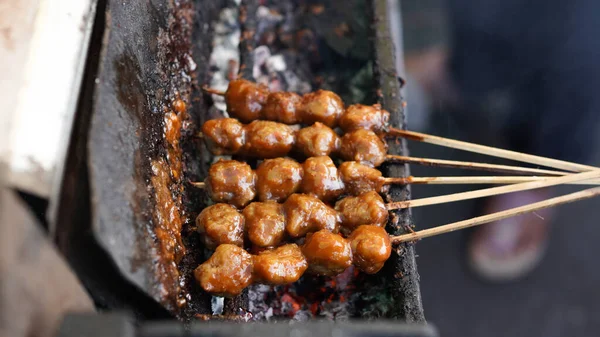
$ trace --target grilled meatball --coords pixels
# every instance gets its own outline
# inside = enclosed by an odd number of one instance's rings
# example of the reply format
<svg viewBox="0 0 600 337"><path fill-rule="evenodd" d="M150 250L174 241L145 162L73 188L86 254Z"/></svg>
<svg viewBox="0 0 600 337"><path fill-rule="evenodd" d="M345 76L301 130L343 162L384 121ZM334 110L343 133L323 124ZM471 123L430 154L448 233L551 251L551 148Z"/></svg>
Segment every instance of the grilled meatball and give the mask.
<svg viewBox="0 0 600 337"><path fill-rule="evenodd" d="M335 209L340 213L342 220L342 233L347 234L351 232L357 227L361 225L373 225L381 227L384 227L388 218L388 212L381 196L376 191L372 191L359 195L359 196L347 197L341 200L336 204Z"/></svg>
<svg viewBox="0 0 600 337"><path fill-rule="evenodd" d="M326 156L339 151L341 143L339 136L329 127L319 122L316 122L311 126L300 129L297 134L296 145L296 149L305 156L309 157Z"/></svg>
<svg viewBox="0 0 600 337"><path fill-rule="evenodd" d="M295 141L295 135L294 130L287 125L280 123L269 121L254 121L246 126L246 142L244 146L244 151L247 156L262 158L274 158L283 156L290 152Z"/></svg>
<svg viewBox="0 0 600 337"><path fill-rule="evenodd" d="M266 86L257 84L243 79L238 79L230 82L224 97L227 105L227 110L231 117L237 118L244 123L249 123L260 118L261 118L261 112L267 100L269 92Z"/></svg>
<svg viewBox="0 0 600 337"><path fill-rule="evenodd" d="M352 251L349 242L341 236L330 232L326 230L322 230L307 235L305 243L302 247L302 251L309 264L309 272L320 275L333 276L341 273L352 264Z"/></svg>
<svg viewBox="0 0 600 337"><path fill-rule="evenodd" d="M257 186L258 198L262 201L273 200L279 202L283 202L292 194L298 191L303 178L303 170L302 165L293 160L286 158L277 158L263 161L258 167L256 171L257 177Z"/></svg>
<svg viewBox="0 0 600 337"><path fill-rule="evenodd" d="M258 282L275 285L283 285L295 282L301 277L308 267L308 263L301 250L296 244L287 244L273 250L269 250L261 252L256 256L254 256L254 276Z"/></svg>
<svg viewBox="0 0 600 337"><path fill-rule="evenodd" d="M227 204L219 203L206 208L197 216L196 221L197 231L203 235L204 242L207 248L212 249L221 244L231 244L239 246L243 246L245 220L235 207Z"/></svg>
<svg viewBox="0 0 600 337"><path fill-rule="evenodd" d="M277 92L269 94L265 105L262 110L263 118L267 120L275 121L287 124L295 124L300 123L299 112L302 106L302 98L298 94L290 92Z"/></svg>
<svg viewBox="0 0 600 337"><path fill-rule="evenodd" d="M285 218L283 210L283 205L273 201L267 202L254 202L248 205L243 211L243 216L245 217L247 233L249 240L255 245L259 247L266 247L277 246L283 239L285 232Z"/></svg>
<svg viewBox="0 0 600 337"><path fill-rule="evenodd" d="M353 264L362 271L369 274L375 274L381 269L391 254L391 242L388 234L383 228L369 225L362 225L352 232L349 238L353 256Z"/></svg>
<svg viewBox="0 0 600 337"><path fill-rule="evenodd" d="M314 195L321 200L327 202L337 199L344 191L344 185L338 174L338 170L330 157L324 156L319 157L313 157L309 158L303 163L304 175L301 186L301 192Z"/></svg>
<svg viewBox="0 0 600 337"><path fill-rule="evenodd" d="M352 161L348 161L341 164L338 169L341 178L344 184L346 193L352 195L359 195L366 192L373 191L383 193L389 190L389 186L384 184L384 181L382 177L382 173L377 169Z"/></svg>
<svg viewBox="0 0 600 337"><path fill-rule="evenodd" d="M330 127L336 127L340 117L344 111L344 105L340 97L331 91L321 90L303 95L302 102L301 119L304 124L312 124L315 122L320 122Z"/></svg>
<svg viewBox="0 0 600 337"><path fill-rule="evenodd" d="M237 246L228 244L223 244L218 246L212 256L205 262L195 269L194 274L195 278L201 287L206 291L214 295L219 296L232 297L240 294L242 290L251 284L253 271L253 257L243 249Z"/></svg>
<svg viewBox="0 0 600 337"><path fill-rule="evenodd" d="M240 208L245 206L255 198L256 194L256 175L248 164L233 160L221 160L211 166L208 173L208 176L205 181L207 192L213 201L228 203Z"/></svg>
<svg viewBox="0 0 600 337"><path fill-rule="evenodd" d="M342 158L347 161L356 161L369 166L378 166L385 161L387 153L387 146L374 132L369 130L360 129L346 134L342 137L342 142L340 152Z"/></svg>
<svg viewBox="0 0 600 337"><path fill-rule="evenodd" d="M221 119L215 119L206 121L202 127L203 138L206 145L210 152L216 155L227 155L236 154L242 147L245 143L246 132L243 124L240 123L237 119L229 118L223 118Z"/></svg>
<svg viewBox="0 0 600 337"><path fill-rule="evenodd" d="M289 235L294 238L302 237L308 233L318 231L324 229L336 233L339 231L340 217L336 211L322 202L322 201L312 196L304 194L292 194L283 205L286 216L286 230Z"/></svg>
<svg viewBox="0 0 600 337"><path fill-rule="evenodd" d="M348 107L345 112L341 117L339 123L344 132L351 132L360 129L364 129L373 131L376 133L380 133L385 132L389 121L390 114L385 110L381 109L381 105L377 104L370 106L359 104L355 104Z"/></svg>

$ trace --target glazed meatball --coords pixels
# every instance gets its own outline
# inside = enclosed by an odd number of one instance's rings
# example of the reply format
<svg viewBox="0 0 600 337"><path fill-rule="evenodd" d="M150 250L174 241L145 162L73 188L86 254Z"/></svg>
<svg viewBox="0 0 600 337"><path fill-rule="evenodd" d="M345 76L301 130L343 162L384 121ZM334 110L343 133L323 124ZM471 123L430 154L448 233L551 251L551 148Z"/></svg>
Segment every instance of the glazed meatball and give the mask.
<svg viewBox="0 0 600 337"><path fill-rule="evenodd" d="M208 176L205 181L207 192L213 201L218 202L228 203L239 208L243 207L253 200L256 195L256 175L248 164L233 160L221 160L211 166L208 173Z"/></svg>
<svg viewBox="0 0 600 337"><path fill-rule="evenodd" d="M261 112L266 102L269 93L267 87L242 79L238 79L230 82L224 97L227 105L227 110L231 117L236 118L245 123L249 123L260 118L261 118Z"/></svg>
<svg viewBox="0 0 600 337"><path fill-rule="evenodd" d="M292 194L283 205L286 216L286 230L289 235L294 238L302 237L308 233L318 231L322 229L336 233L339 231L340 217L336 211L322 202L322 201L312 196L304 194Z"/></svg>
<svg viewBox="0 0 600 337"><path fill-rule="evenodd" d="M265 105L263 108L262 112L264 119L289 124L296 124L300 122L299 117L299 112L302 106L302 98L298 94L290 92L278 92L269 94Z"/></svg>
<svg viewBox="0 0 600 337"><path fill-rule="evenodd" d="M335 209L340 213L342 220L342 233L347 234L351 232L357 227L361 225L373 225L381 227L384 227L387 221L389 215L384 202L380 195L376 192L372 191L359 195L360 196L347 197L341 200L336 204Z"/></svg>
<svg viewBox="0 0 600 337"><path fill-rule="evenodd" d="M389 186L384 184L384 180L380 171L376 169L359 163L354 161L349 161L341 164L338 169L341 178L344 184L346 193L352 195L359 195L366 192L373 191L383 193L389 190Z"/></svg>
<svg viewBox="0 0 600 337"><path fill-rule="evenodd" d="M282 205L273 201L268 202L254 202L247 206L243 211L243 216L245 217L247 234L250 241L257 247L266 247L277 246L282 240L285 234L285 218Z"/></svg>
<svg viewBox="0 0 600 337"><path fill-rule="evenodd" d="M254 121L246 126L246 142L244 146L245 154L252 157L265 158L274 158L284 156L291 150L295 142L295 131L287 125L280 123L269 121Z"/></svg>
<svg viewBox="0 0 600 337"><path fill-rule="evenodd" d="M206 208L197 216L196 221L197 231L203 235L204 242L207 248L212 249L221 244L231 244L239 246L243 246L245 222L244 216L241 215L235 207L227 204L219 203Z"/></svg>
<svg viewBox="0 0 600 337"><path fill-rule="evenodd" d="M223 244L218 247L210 258L205 262L195 269L194 274L195 278L201 287L207 292L217 296L233 297L239 295L245 288L251 284L253 271L253 257L243 249L237 246L228 244Z"/></svg>
<svg viewBox="0 0 600 337"><path fill-rule="evenodd" d="M203 138L206 145L210 152L215 155L227 155L236 154L242 147L245 143L246 132L243 124L241 124L238 120L231 118L223 118L221 119L215 119L205 122L202 127Z"/></svg>
<svg viewBox="0 0 600 337"><path fill-rule="evenodd" d="M314 195L322 201L329 202L338 198L344 191L344 185L338 174L338 170L330 157L324 156L319 157L313 157L309 158L303 163L304 175L301 186L301 192Z"/></svg>
<svg viewBox="0 0 600 337"><path fill-rule="evenodd" d="M305 243L302 247L302 251L309 264L309 272L320 275L330 276L334 276L341 273L352 264L352 252L351 247L348 241L338 234L332 233L326 230L321 230L307 235Z"/></svg>
<svg viewBox="0 0 600 337"><path fill-rule="evenodd" d="M381 105L377 104L370 106L359 104L355 104L348 107L345 112L341 117L339 123L344 132L349 132L361 129L371 130L378 134L386 131L390 115L386 110L381 109Z"/></svg>
<svg viewBox="0 0 600 337"><path fill-rule="evenodd" d="M330 127L336 127L340 117L344 111L344 105L340 97L331 91L323 90L318 90L318 91L306 94L302 97L302 108L300 116L304 124L312 124L315 122L320 122Z"/></svg>
<svg viewBox="0 0 600 337"><path fill-rule="evenodd" d="M296 244L287 244L273 250L269 250L261 252L256 256L254 256L254 276L258 282L274 285L283 285L295 282L301 277L308 267L308 263L301 250Z"/></svg>
<svg viewBox="0 0 600 337"><path fill-rule="evenodd" d="M341 143L340 137L330 128L318 121L311 126L300 129L297 134L296 145L296 149L302 154L307 157L327 156L333 153L338 153Z"/></svg>
<svg viewBox="0 0 600 337"><path fill-rule="evenodd" d="M347 161L356 161L369 166L378 166L385 161L387 153L387 145L374 132L369 130L360 129L346 134L342 137L342 142L340 152L342 158Z"/></svg>
<svg viewBox="0 0 600 337"><path fill-rule="evenodd" d="M257 186L258 198L262 201L273 200L279 202L283 202L292 194L298 191L303 178L303 170L302 165L293 160L286 158L277 158L263 161L258 167L256 171L257 177Z"/></svg>
<svg viewBox="0 0 600 337"><path fill-rule="evenodd" d="M381 269L391 254L391 242L388 234L383 228L369 225L361 225L353 232L348 239L350 241L353 257L353 264L362 271L369 274L375 274Z"/></svg>

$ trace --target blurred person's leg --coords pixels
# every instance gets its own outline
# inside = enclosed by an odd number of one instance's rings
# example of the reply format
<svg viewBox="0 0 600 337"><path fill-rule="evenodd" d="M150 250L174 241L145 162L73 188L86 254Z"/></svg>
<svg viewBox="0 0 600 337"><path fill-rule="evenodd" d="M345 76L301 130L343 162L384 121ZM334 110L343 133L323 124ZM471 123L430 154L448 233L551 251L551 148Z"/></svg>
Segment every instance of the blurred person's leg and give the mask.
<svg viewBox="0 0 600 337"><path fill-rule="evenodd" d="M448 0L453 33L451 68L452 79L457 85L462 109L457 110L457 118L470 127L477 123L478 134L472 133L475 142L485 135L491 135L501 144L515 150L566 160L586 162L589 158L595 138L600 97L595 92L600 80L600 67L596 61L600 51L600 43L593 37L600 28L600 22L593 16L600 11L600 3L593 0L555 1L484 0L475 2L467 0ZM538 214L511 218L479 228L470 239L468 246L469 263L478 274L491 280L510 280L524 275L535 267L542 257L548 236L548 226L552 219L552 212L547 211ZM536 202L552 195L544 190L524 192L490 199L484 210L489 213L531 202Z"/></svg>

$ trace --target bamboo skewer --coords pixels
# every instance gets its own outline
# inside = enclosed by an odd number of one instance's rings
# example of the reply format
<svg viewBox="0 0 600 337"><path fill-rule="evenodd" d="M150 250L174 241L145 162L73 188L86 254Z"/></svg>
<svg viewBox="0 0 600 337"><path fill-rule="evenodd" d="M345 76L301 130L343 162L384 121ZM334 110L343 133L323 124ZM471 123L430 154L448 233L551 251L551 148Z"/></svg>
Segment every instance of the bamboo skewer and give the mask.
<svg viewBox="0 0 600 337"><path fill-rule="evenodd" d="M205 86L202 87L202 90L211 94L220 95L218 96L223 96L225 95L225 91L222 91L217 89L211 88L205 85Z"/></svg>
<svg viewBox="0 0 600 337"><path fill-rule="evenodd" d="M548 177L530 176L450 176L428 177L414 177L410 176L405 178L383 178L384 184L427 184L436 185L469 184L514 184L535 181L540 181L545 179ZM590 179L592 180L578 181L566 184L585 185L600 185L600 179Z"/></svg>
<svg viewBox="0 0 600 337"><path fill-rule="evenodd" d="M414 177L410 176L405 178L403 177L398 178L396 177L382 178L384 185L418 185L443 185L466 184L514 184L535 181L541 181L547 178L545 177L527 176L466 176ZM600 179L592 179L588 180L571 182L566 184L581 185L600 185ZM201 189L205 188L205 182L189 182L193 186Z"/></svg>
<svg viewBox="0 0 600 337"><path fill-rule="evenodd" d="M386 206L388 210L401 209L411 207L418 207L430 205L446 203L477 198L485 197L514 192L553 186L563 184L592 179L600 177L600 168L594 171L572 174L560 177L551 177L541 180L490 188L458 193L426 198L402 201L388 203Z"/></svg>
<svg viewBox="0 0 600 337"><path fill-rule="evenodd" d="M600 187L589 189L561 196L530 204L478 217L452 223L397 236L392 236L390 239L394 244L421 239L467 228L480 225L531 212L568 203L591 198L600 195Z"/></svg>
<svg viewBox="0 0 600 337"><path fill-rule="evenodd" d="M570 174L570 172L565 172L550 170L531 168L515 166L492 164L472 162L438 159L411 157L396 155L387 155L386 161L391 162L400 162L412 164L417 164L425 166L445 167L485 171L501 173L523 174L527 175L558 176Z"/></svg>
<svg viewBox="0 0 600 337"><path fill-rule="evenodd" d="M576 163L554 159L538 156L497 148L461 141L431 135L422 133L392 128L389 132L390 135L397 135L410 140L414 140L441 146L467 151L527 163L549 167L568 171L579 172L588 171L598 169L595 167Z"/></svg>

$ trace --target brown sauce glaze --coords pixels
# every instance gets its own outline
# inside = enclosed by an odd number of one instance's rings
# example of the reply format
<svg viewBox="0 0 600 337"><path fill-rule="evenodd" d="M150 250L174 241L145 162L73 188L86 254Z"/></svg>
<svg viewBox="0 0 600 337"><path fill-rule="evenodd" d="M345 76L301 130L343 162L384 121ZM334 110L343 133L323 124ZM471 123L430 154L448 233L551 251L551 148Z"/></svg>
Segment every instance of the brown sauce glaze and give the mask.
<svg viewBox="0 0 600 337"><path fill-rule="evenodd" d="M369 130L360 129L346 134L342 137L342 142L340 152L340 156L347 161L355 161L374 167L378 166L385 161L387 154L387 144L380 139L374 132Z"/></svg>
<svg viewBox="0 0 600 337"><path fill-rule="evenodd" d="M269 92L266 86L242 79L238 79L230 82L227 90L225 93L225 99L227 106L227 110L231 117L237 118L244 123L249 123L262 117L261 112L267 100Z"/></svg>
<svg viewBox="0 0 600 337"><path fill-rule="evenodd" d="M268 159L264 161L258 166L256 171L257 177L257 190L259 201L273 200L279 202L283 202L292 194L297 192L300 188L301 183L303 179L304 173L302 165L291 159L285 158L277 158L273 159Z"/></svg>
<svg viewBox="0 0 600 337"><path fill-rule="evenodd" d="M286 231L291 237L296 238L301 237L310 232L325 230L337 233L339 229L340 217L336 211L322 202L322 201L312 196L304 194L292 194L283 205L286 217Z"/></svg>
<svg viewBox="0 0 600 337"><path fill-rule="evenodd" d="M295 282L301 277L308 267L308 263L301 250L296 244L287 244L275 249L263 251L254 257L254 276L257 282L274 285L285 285Z"/></svg>
<svg viewBox="0 0 600 337"><path fill-rule="evenodd" d="M326 156L322 156L320 157L313 157L309 158L303 163L304 175L301 186L301 190L303 193L315 195L317 198L326 202L330 202L338 198L344 191L344 185L338 173L337 168L330 157Z"/></svg>
<svg viewBox="0 0 600 337"><path fill-rule="evenodd" d="M305 242L302 247L302 251L309 264L308 272L315 274L329 276L334 276L340 274L352 264L352 251L349 242L340 235L332 233L326 230L322 230L317 232L308 234Z"/></svg>
<svg viewBox="0 0 600 337"><path fill-rule="evenodd" d="M202 127L202 132L205 144L211 153L218 155L228 155L235 154L242 148L246 141L246 132L243 124L236 119L230 118L223 118L206 121Z"/></svg>
<svg viewBox="0 0 600 337"><path fill-rule="evenodd" d="M377 104L370 106L359 104L355 104L346 108L345 112L341 117L339 123L342 130L347 133L355 130L364 129L373 131L376 133L380 133L385 132L389 121L390 115L386 110L383 110L379 104Z"/></svg>
<svg viewBox="0 0 600 337"><path fill-rule="evenodd" d="M367 225L361 225L353 232L348 239L350 241L353 257L353 264L362 271L369 274L375 274L381 269L391 254L391 243L388 233L382 228L377 226Z"/></svg>
<svg viewBox="0 0 600 337"><path fill-rule="evenodd" d="M253 257L243 249L235 245L227 244L223 244L218 246L212 256L205 262L195 269L194 274L195 278L200 286L206 291L217 296L233 297L238 295L248 286L252 283L253 265Z"/></svg>
<svg viewBox="0 0 600 337"><path fill-rule="evenodd" d="M236 208L228 204L218 203L205 208L198 216L196 220L197 231L202 234L205 245L209 249L214 249L221 244L231 244L239 246L243 246L244 240L245 218Z"/></svg>
<svg viewBox="0 0 600 337"><path fill-rule="evenodd" d="M302 98L297 94L290 92L277 92L269 94L262 112L264 119L280 122L286 124L296 124L300 123L299 112L302 106Z"/></svg>
<svg viewBox="0 0 600 337"><path fill-rule="evenodd" d="M244 146L245 155L252 157L265 158L274 158L284 156L290 152L295 142L295 133L293 129L287 125L270 121L254 121L246 126L246 142Z"/></svg>
<svg viewBox="0 0 600 337"><path fill-rule="evenodd" d="M285 235L285 217L283 209L283 205L273 201L265 202L254 202L245 207L243 212L246 222L247 235L250 242L257 247L271 247L279 245L282 241Z"/></svg>
<svg viewBox="0 0 600 337"><path fill-rule="evenodd" d="M384 227L387 221L389 215L384 202L380 195L374 191L370 191L357 196L347 197L337 202L335 209L340 213L342 220L341 231L346 235L353 231L357 226L370 224L381 227Z"/></svg>
<svg viewBox="0 0 600 337"><path fill-rule="evenodd" d="M344 105L340 97L333 92L325 90L317 90L317 91L303 95L302 102L301 119L304 124L312 124L316 122L320 122L330 127L335 127L344 111Z"/></svg>
<svg viewBox="0 0 600 337"><path fill-rule="evenodd" d="M296 145L296 150L300 153L307 157L327 156L338 152L341 144L340 137L329 127L319 122L316 122L311 126L300 129L297 134Z"/></svg>
<svg viewBox="0 0 600 337"><path fill-rule="evenodd" d="M248 164L233 160L221 160L210 167L208 176L205 181L207 192L213 201L227 203L240 208L245 206L255 198L256 194L256 174Z"/></svg>
<svg viewBox="0 0 600 337"><path fill-rule="evenodd" d="M373 191L380 193L384 193L389 190L389 186L384 184L382 173L376 169L359 163L354 161L348 161L341 164L338 169L341 178L345 186L345 192L350 195L359 195L366 192Z"/></svg>

